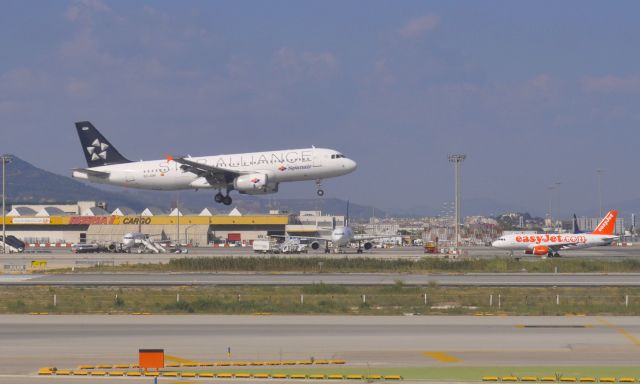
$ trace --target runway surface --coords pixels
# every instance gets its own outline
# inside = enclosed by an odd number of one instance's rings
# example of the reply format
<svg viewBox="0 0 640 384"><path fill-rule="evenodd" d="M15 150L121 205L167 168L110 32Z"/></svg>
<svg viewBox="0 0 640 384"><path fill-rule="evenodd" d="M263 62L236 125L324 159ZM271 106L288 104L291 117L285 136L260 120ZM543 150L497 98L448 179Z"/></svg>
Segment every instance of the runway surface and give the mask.
<svg viewBox="0 0 640 384"><path fill-rule="evenodd" d="M251 361L325 359L345 359L348 366L372 370L384 367L465 366L634 366L640 358L640 317L441 317L281 316L50 316L4 315L0 317L0 375L31 375L41 367L74 368L81 364L120 364L137 362L138 348L164 348L166 354L198 361ZM456 360L447 362L431 357L430 353L450 356ZM23 383L18 376L12 382L8 376L0 376L0 382ZM227 357L227 348L231 348L232 358Z"/></svg>
<svg viewBox="0 0 640 384"><path fill-rule="evenodd" d="M405 285L424 286L435 284L442 286L493 286L516 287L550 287L555 286L578 287L613 286L635 287L640 286L640 273L600 274L583 273L571 274L502 273L498 274L471 273L467 274L401 274L383 273L361 274L354 273L346 274L299 274L295 273L285 274L237 273L69 273L67 274L21 275L0 275L0 285L10 286L24 285L91 286L166 286L257 285L304 285L324 283L324 284L372 286L379 285L392 285L401 280Z"/></svg>

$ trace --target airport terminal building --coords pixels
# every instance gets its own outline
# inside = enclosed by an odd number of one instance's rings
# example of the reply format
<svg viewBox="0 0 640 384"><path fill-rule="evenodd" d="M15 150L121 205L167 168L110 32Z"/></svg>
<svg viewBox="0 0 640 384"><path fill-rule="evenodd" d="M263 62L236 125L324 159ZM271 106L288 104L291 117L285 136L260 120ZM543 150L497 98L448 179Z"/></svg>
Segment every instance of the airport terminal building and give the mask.
<svg viewBox="0 0 640 384"><path fill-rule="evenodd" d="M145 233L155 240L169 240L193 246L205 246L250 245L254 240L271 236L298 235L319 236L324 228L344 224L344 216L323 216L319 211L309 211L296 215L275 211L265 214L243 214L236 208L226 214L216 214L212 208L204 208L198 213L175 209L169 212L158 209L148 208L138 213L126 208L119 208L109 211L95 202L76 202L78 203L38 204L13 204L10 211L6 214L6 234L15 236L31 246L69 246L75 243L92 243L103 244L121 241L125 234L133 232Z"/></svg>

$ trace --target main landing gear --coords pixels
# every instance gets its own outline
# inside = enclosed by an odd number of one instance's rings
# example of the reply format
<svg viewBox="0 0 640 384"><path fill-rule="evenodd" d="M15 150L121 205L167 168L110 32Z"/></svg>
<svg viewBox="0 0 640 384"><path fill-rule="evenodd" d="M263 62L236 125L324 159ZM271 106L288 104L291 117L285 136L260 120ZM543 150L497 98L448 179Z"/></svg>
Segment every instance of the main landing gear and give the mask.
<svg viewBox="0 0 640 384"><path fill-rule="evenodd" d="M324 196L324 191L325 190L321 189L322 185L322 180L319 179L315 181L316 186L317 190L317 195L321 197Z"/></svg>
<svg viewBox="0 0 640 384"><path fill-rule="evenodd" d="M218 203L222 203L225 205L231 205L232 201L232 198L230 197L228 191L226 195L224 195L219 191L214 197L214 201Z"/></svg>

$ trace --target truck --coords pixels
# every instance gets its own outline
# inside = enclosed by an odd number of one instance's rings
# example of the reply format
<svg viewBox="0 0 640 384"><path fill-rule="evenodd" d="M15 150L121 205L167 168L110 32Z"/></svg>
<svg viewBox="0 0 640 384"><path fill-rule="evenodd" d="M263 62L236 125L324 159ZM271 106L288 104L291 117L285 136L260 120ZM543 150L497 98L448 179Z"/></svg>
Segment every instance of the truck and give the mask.
<svg viewBox="0 0 640 384"><path fill-rule="evenodd" d="M276 240L262 239L257 239L253 241L252 248L255 253L279 253L279 249L275 241Z"/></svg>

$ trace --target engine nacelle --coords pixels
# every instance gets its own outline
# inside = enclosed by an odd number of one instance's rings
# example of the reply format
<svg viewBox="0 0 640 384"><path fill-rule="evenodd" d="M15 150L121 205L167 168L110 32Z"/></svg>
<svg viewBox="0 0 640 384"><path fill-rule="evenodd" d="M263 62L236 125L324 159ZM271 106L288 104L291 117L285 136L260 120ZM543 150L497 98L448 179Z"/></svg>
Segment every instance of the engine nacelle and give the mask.
<svg viewBox="0 0 640 384"><path fill-rule="evenodd" d="M529 249L525 250L525 254L527 254L531 255L531 254L539 256L544 256L548 255L550 251L549 247L545 246L536 246L532 249Z"/></svg>
<svg viewBox="0 0 640 384"><path fill-rule="evenodd" d="M241 193L248 193L265 191L267 189L268 181L268 176L263 173L254 173L237 176L233 183L234 188Z"/></svg>
<svg viewBox="0 0 640 384"><path fill-rule="evenodd" d="M310 245L310 247L314 250L318 250L320 247L320 243L317 241L313 241Z"/></svg>
<svg viewBox="0 0 640 384"><path fill-rule="evenodd" d="M363 246L365 250L369 250L373 247L373 243L369 242L365 242L363 245Z"/></svg>

